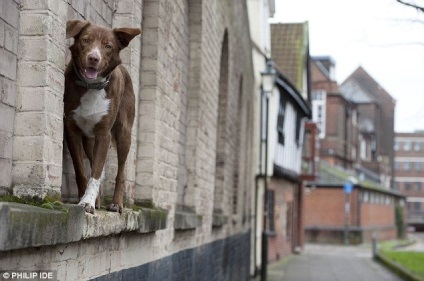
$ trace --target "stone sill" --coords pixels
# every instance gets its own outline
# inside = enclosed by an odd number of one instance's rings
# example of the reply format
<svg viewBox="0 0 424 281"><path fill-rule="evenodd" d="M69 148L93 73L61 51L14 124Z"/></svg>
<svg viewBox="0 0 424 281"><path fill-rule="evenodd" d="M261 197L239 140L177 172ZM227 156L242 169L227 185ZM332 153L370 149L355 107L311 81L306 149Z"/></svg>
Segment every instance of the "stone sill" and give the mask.
<svg viewBox="0 0 424 281"><path fill-rule="evenodd" d="M224 215L222 211L220 211L214 210L212 220L212 227L214 228L218 228L223 226L228 223L228 216Z"/></svg>
<svg viewBox="0 0 424 281"><path fill-rule="evenodd" d="M176 230L193 230L202 225L202 216L197 214L192 210L186 209L177 209L175 213L174 228Z"/></svg>
<svg viewBox="0 0 424 281"><path fill-rule="evenodd" d="M167 211L162 209L154 208L155 209L142 208L138 211L134 211L129 209L124 209L122 214L114 213L100 210L96 210L95 215L86 213L82 207L77 205L66 204L62 206L64 210L50 210L23 204L0 202L0 251L5 251L9 250L73 242L96 237L105 236L128 232L139 233L149 233L166 228Z"/></svg>

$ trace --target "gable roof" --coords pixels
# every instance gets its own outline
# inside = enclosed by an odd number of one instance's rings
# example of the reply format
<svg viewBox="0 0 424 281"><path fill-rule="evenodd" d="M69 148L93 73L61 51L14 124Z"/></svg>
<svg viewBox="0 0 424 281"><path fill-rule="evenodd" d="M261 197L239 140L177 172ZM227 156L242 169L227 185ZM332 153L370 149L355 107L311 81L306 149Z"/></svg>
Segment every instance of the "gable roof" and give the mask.
<svg viewBox="0 0 424 281"><path fill-rule="evenodd" d="M308 45L308 22L302 23L285 23L271 24L271 56L276 65L277 69L300 91L304 89L303 71L307 64L309 54Z"/></svg>
<svg viewBox="0 0 424 281"><path fill-rule="evenodd" d="M346 80L340 87L340 89L342 93L347 99L352 101L356 103L371 103L375 102L374 97L369 94L364 90L354 81L350 80Z"/></svg>
<svg viewBox="0 0 424 281"><path fill-rule="evenodd" d="M376 102L379 102L381 98L384 98L391 101L394 105L397 101L386 91L360 66L342 83L341 89L342 87L348 92L342 94L348 95L349 93L351 100L365 95L371 98ZM352 91L354 86L357 91L356 93ZM359 97L355 97L356 94Z"/></svg>

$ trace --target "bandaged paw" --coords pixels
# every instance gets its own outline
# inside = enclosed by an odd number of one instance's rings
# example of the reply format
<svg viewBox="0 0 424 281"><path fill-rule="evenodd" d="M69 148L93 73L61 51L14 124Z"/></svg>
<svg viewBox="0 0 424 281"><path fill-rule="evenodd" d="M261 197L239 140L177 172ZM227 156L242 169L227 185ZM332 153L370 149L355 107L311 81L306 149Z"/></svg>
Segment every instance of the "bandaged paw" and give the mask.
<svg viewBox="0 0 424 281"><path fill-rule="evenodd" d="M85 208L86 212L92 213L93 214L94 212L96 199L99 193L100 185L101 181L93 178L90 178L89 182L88 182L86 190L84 195L80 201L79 204Z"/></svg>

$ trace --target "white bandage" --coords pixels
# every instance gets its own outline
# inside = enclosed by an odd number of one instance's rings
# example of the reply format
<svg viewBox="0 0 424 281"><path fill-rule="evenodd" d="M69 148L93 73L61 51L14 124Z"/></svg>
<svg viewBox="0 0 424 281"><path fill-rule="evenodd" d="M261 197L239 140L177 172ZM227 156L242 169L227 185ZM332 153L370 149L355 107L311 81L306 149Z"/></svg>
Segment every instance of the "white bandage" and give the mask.
<svg viewBox="0 0 424 281"><path fill-rule="evenodd" d="M88 204L94 208L95 206L96 199L99 193L99 190L101 181L93 178L90 178L89 182L88 182L86 190L84 195L79 203L79 205L86 206L84 205Z"/></svg>

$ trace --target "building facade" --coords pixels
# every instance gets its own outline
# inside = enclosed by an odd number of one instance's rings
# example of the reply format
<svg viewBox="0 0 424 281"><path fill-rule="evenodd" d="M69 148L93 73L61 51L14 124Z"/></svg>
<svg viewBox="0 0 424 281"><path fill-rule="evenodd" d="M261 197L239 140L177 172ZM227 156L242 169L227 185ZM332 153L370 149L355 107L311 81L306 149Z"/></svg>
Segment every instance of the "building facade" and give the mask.
<svg viewBox="0 0 424 281"><path fill-rule="evenodd" d="M122 215L97 210L95 215L85 214L79 206L69 205L52 210L10 203L0 203L2 229L0 237L0 270L56 270L59 280L116 280L247 280L249 276L249 255L251 243L251 205L256 173L255 150L257 111L255 107L254 75L247 6L245 1L150 0L48 1L1 1L0 57L1 102L0 141L1 192L22 196L60 197L67 202L77 202L72 165L63 140L63 90L67 48L71 42L65 40L66 19L85 19L107 27L141 27L143 31L120 55L130 74L136 94L136 118L133 129L131 150L126 163L126 208ZM111 149L106 166L106 178L103 188L106 201L111 193L116 169L116 153Z"/></svg>
<svg viewBox="0 0 424 281"><path fill-rule="evenodd" d="M393 188L393 165L394 153L393 149L395 133L394 132L394 115L396 102L384 88L377 83L374 78L361 67L358 67L340 86L341 92L345 98L357 105L358 113L358 125L359 133L358 160L361 166L371 172L369 174L378 175L382 186L388 189Z"/></svg>
<svg viewBox="0 0 424 281"><path fill-rule="evenodd" d="M396 133L395 143L394 147L395 153L394 167L395 171L394 185L396 190L404 194L406 197L407 221L409 225L414 226L418 229L424 229L424 133L419 131L412 133Z"/></svg>
<svg viewBox="0 0 424 281"><path fill-rule="evenodd" d="M305 124L311 117L310 101L309 50L309 38L308 23L280 24L271 24L271 55L277 71L276 92L270 98L269 147L269 163L273 165L268 168L270 178L268 192L269 216L268 230L270 234L268 257L269 261L276 261L294 252L300 252L303 247L303 226L302 222L303 214L302 204L303 200L303 183L301 179L301 170L303 145L305 136Z"/></svg>
<svg viewBox="0 0 424 281"><path fill-rule="evenodd" d="M313 119L318 130L319 144L315 144L309 132L308 156L305 161L306 168L312 166L311 156L315 147L319 152L318 172L314 175L306 174L307 182L304 199L304 220L306 240L312 242L351 243L360 243L370 241L372 232L376 234L379 240L393 239L404 236L405 216L405 198L400 192L392 190L392 173L390 168L393 157L388 146L392 141L395 100L360 66L340 87L334 77L335 61L329 57L314 57L311 62ZM346 192L345 186L354 185L352 193Z"/></svg>
<svg viewBox="0 0 424 281"><path fill-rule="evenodd" d="M366 180L352 183L353 187L351 193L346 193L344 186L348 180L356 177L355 173L321 161L320 166L320 174L318 178L307 183L305 193L304 213L305 239L310 242L331 243L341 243L357 244L370 242L374 233L379 241L401 238L405 236L405 214L404 210L405 198L400 192L385 189L375 182Z"/></svg>
<svg viewBox="0 0 424 281"><path fill-rule="evenodd" d="M337 166L343 167L346 169L353 169L357 161L358 132L357 125L357 105L347 99L341 94L340 89L334 77L335 67L335 63L331 57L314 57L311 62L313 122L316 122L319 130L320 144L319 155L322 160Z"/></svg>

